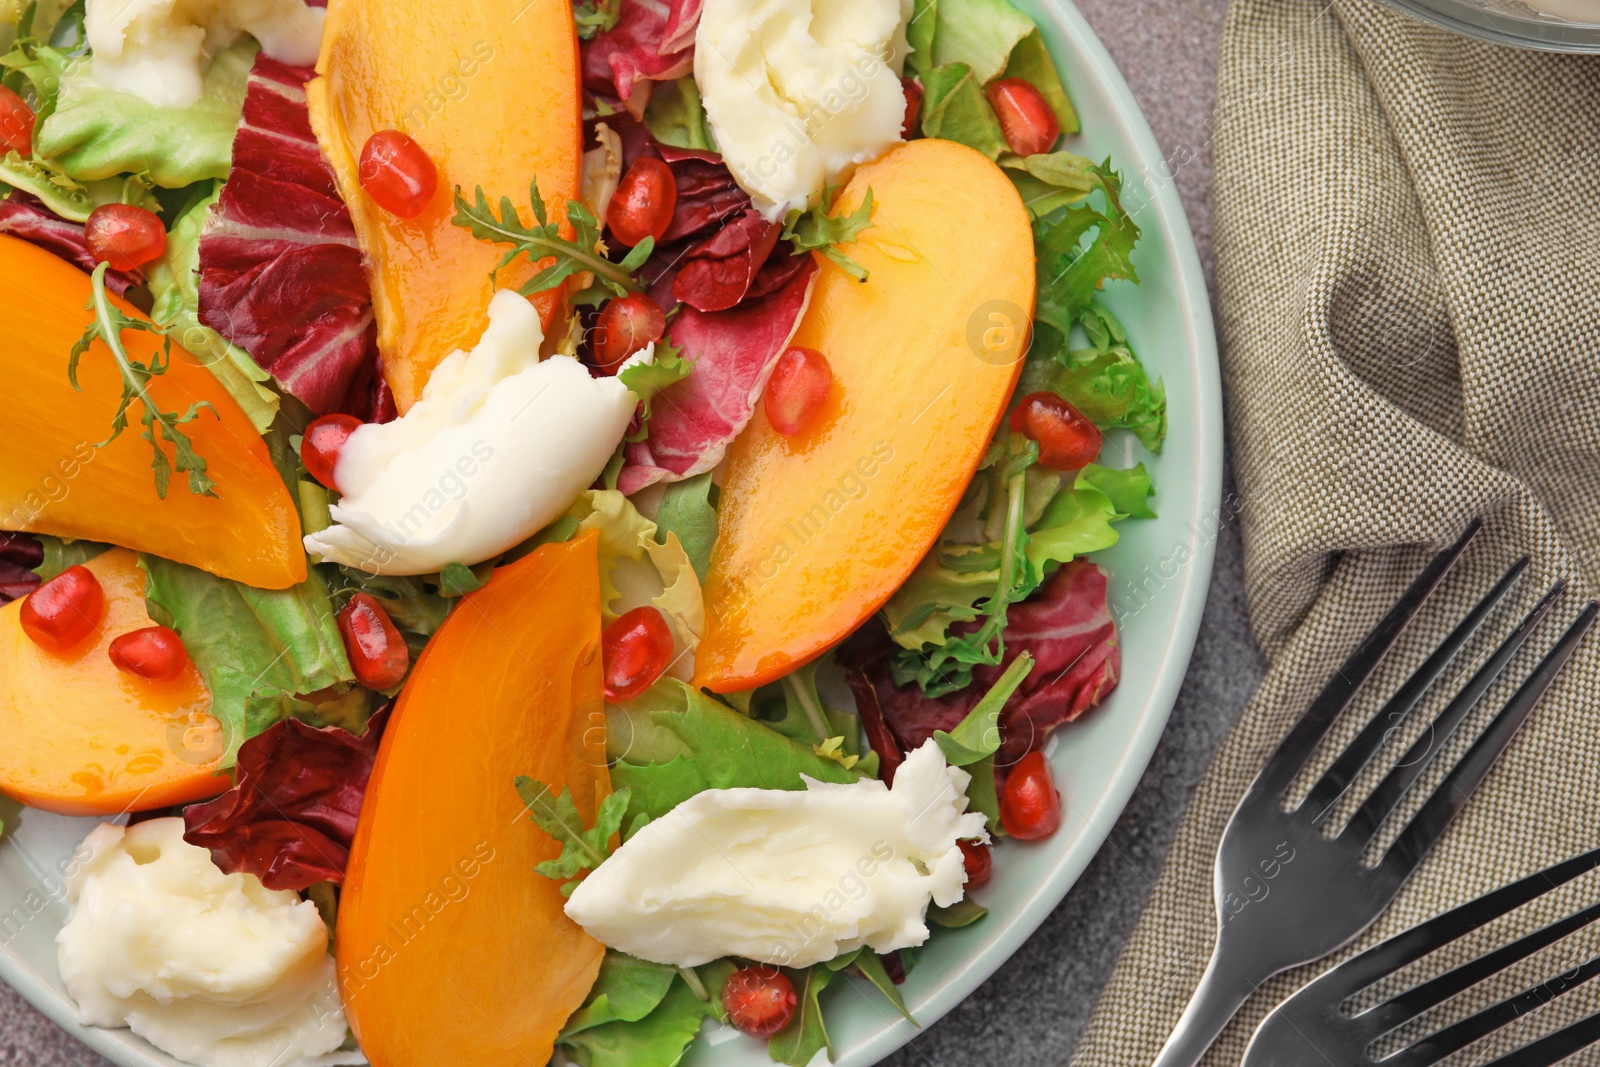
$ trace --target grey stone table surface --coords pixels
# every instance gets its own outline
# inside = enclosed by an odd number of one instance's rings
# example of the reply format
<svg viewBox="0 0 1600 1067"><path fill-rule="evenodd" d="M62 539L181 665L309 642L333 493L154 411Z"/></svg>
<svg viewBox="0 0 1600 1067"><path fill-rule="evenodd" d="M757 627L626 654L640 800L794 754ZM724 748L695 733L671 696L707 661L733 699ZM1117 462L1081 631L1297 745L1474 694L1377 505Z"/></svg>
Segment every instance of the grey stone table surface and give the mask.
<svg viewBox="0 0 1600 1067"><path fill-rule="evenodd" d="M894 1067L924 1067L976 1063L1065 1064L1154 882L1192 790L1265 668L1250 634L1244 607L1239 532L1229 525L1219 535L1216 569L1194 657L1167 731L1131 803L1079 883L1029 942L966 1002L885 1063ZM1217 52L1226 5L1222 0L1077 0L1080 9L1107 44L1149 120L1169 162L1211 281L1209 185ZM102 1061L0 984L0 1067L105 1067Z"/></svg>

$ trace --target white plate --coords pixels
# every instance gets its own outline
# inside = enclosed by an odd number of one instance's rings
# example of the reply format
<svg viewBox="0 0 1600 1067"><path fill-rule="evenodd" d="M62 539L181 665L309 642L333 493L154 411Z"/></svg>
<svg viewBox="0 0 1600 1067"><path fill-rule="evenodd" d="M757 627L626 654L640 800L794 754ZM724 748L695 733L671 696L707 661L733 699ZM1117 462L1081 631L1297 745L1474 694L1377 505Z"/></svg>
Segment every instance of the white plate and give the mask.
<svg viewBox="0 0 1600 1067"><path fill-rule="evenodd" d="M1126 201L1144 232L1134 257L1142 284L1114 283L1103 296L1128 327L1133 345L1152 373L1166 379L1171 427L1163 454L1152 457L1131 446L1126 459L1146 462L1156 483L1158 520L1122 523L1122 542L1098 558L1112 573L1112 603L1121 627L1124 677L1104 707L1057 733L1048 753L1067 808L1064 826L1051 838L1035 845L1008 844L996 851L994 880L975 896L991 913L966 930L937 932L903 989L908 1005L925 1027L949 1011L1007 959L1059 903L1100 847L1144 772L1169 716L1191 654L1209 582L1221 489L1223 427L1213 325L1196 248L1160 150L1127 86L1083 17L1064 0L1017 0L1039 21L1086 129L1066 147L1098 160L1110 156L1126 181ZM52 1019L122 1067L169 1067L176 1063L125 1031L106 1032L84 1026L60 982L54 939L66 916L59 872L94 820L61 818L0 801L7 832L0 840L0 976ZM886 1002L854 981L828 995L828 1019L840 1067L867 1067L917 1034ZM695 1067L749 1067L769 1063L765 1049L725 1028L708 1028L685 1061Z"/></svg>

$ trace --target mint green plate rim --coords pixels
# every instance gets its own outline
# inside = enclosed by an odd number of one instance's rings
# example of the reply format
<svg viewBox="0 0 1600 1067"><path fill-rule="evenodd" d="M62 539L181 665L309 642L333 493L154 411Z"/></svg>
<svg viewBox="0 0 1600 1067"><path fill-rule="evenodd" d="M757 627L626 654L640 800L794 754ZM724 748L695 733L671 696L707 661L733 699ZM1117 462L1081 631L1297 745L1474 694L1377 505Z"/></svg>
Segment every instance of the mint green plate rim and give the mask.
<svg viewBox="0 0 1600 1067"><path fill-rule="evenodd" d="M845 981L829 994L828 1020L839 1067L868 1067L905 1044L961 1002L1009 958L1052 912L1095 856L1138 785L1166 725L1193 650L1209 584L1218 522L1230 521L1222 499L1223 420L1214 327L1198 254L1163 153L1110 55L1078 11L1064 0L1018 0L1043 29L1086 128L1066 146L1098 160L1109 155L1125 177L1126 198L1145 234L1134 257L1143 282L1137 287L1117 282L1104 299L1128 326L1135 349L1167 386L1172 426L1162 455L1143 454L1131 440L1120 441L1127 463L1145 461L1157 483L1159 519L1126 524L1122 543L1097 557L1109 570L1122 643L1122 681L1105 705L1057 733L1047 749L1066 807L1064 827L1044 843L1006 845L997 850L994 880L974 897L991 910L985 919L962 931L940 931L925 949L902 992L924 1029L919 1032L861 982ZM67 916L56 871L94 821L48 815L0 801L7 834L0 841L0 977L57 1024L119 1067L172 1067L177 1063L124 1030L106 1031L85 1025L60 983L53 939ZM752 1067L769 1062L764 1047L714 1025L703 1032L684 1062L692 1067Z"/></svg>

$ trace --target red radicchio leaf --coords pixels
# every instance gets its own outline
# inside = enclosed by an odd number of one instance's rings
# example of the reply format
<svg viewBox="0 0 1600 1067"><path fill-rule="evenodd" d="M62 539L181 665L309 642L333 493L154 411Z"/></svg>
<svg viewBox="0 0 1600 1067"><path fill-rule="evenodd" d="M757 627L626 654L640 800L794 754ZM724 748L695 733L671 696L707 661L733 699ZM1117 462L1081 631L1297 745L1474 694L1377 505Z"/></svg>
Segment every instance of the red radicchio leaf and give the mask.
<svg viewBox="0 0 1600 1067"><path fill-rule="evenodd" d="M674 175L677 198L673 217L654 254L639 272L652 297L664 307L680 302L704 312L719 311L772 294L808 269L810 256L796 256L790 243L778 240L782 225L763 219L717 154L656 143L645 125L617 115L606 119L622 141L624 169L646 155L664 160Z"/></svg>
<svg viewBox="0 0 1600 1067"><path fill-rule="evenodd" d="M315 71L280 63L260 54L249 76L241 123L234 140L232 170L202 235L199 259L199 313L201 321L246 351L288 391L318 415L339 411L371 419L382 403L374 318L369 288L351 218L340 197L310 127L303 86Z"/></svg>
<svg viewBox="0 0 1600 1067"><path fill-rule="evenodd" d="M92 272L97 264L96 258L89 248L83 224L63 219L53 213L39 199L20 191L15 191L0 203L0 233L10 234L40 247L88 272ZM145 279L141 271L115 271L108 268L105 278L107 288L117 295L124 296L130 288L144 284Z"/></svg>
<svg viewBox="0 0 1600 1067"><path fill-rule="evenodd" d="M809 302L816 271L810 257L800 257L807 267L783 288L761 300L748 301L731 310L708 313L685 307L673 320L666 337L694 362L694 372L663 390L655 398L645 440L625 445L625 463L617 487L628 495L658 481L676 481L714 468L730 443L749 422L775 362L789 343Z"/></svg>
<svg viewBox="0 0 1600 1067"><path fill-rule="evenodd" d="M621 0L617 25L582 44L581 64L584 87L594 94L618 99L634 118L641 118L648 103L653 82L674 80L692 71L694 38L703 0Z"/></svg>
<svg viewBox="0 0 1600 1067"><path fill-rule="evenodd" d="M0 604L25 596L42 583L33 570L43 562L43 548L35 538L25 533L0 533Z"/></svg>
<svg viewBox="0 0 1600 1067"><path fill-rule="evenodd" d="M683 253L672 286L673 295L677 300L703 312L723 311L743 301L776 245L781 228L779 223L766 219L752 208L713 232L711 236Z"/></svg>
<svg viewBox="0 0 1600 1067"><path fill-rule="evenodd" d="M186 842L210 850L215 865L226 873L244 872L256 875L268 889L301 891L320 881L342 882L364 794L388 714L387 707L372 716L365 735L358 737L338 727L317 729L295 719L282 720L240 746L235 787L214 800L185 808Z"/></svg>
<svg viewBox="0 0 1600 1067"><path fill-rule="evenodd" d="M893 732L886 723L873 682L863 670L850 669L845 673L856 702L858 715L871 748L880 756L879 777L884 783L892 786L896 770L904 762L905 754Z"/></svg>
<svg viewBox="0 0 1600 1067"><path fill-rule="evenodd" d="M995 762L1003 769L1042 745L1051 730L1099 704L1116 685L1120 672L1120 650L1115 623L1107 602L1106 574L1091 561L1079 559L1065 564L1027 600L1009 609L1005 633L1006 649L1001 666L974 668L972 684L962 691L939 698L927 698L917 686L897 687L891 678L887 658L879 660L871 670L883 716L906 751L916 749L938 730L952 731L1011 662L1025 650L1037 660L1034 669L1006 704L1001 716L1002 745Z"/></svg>

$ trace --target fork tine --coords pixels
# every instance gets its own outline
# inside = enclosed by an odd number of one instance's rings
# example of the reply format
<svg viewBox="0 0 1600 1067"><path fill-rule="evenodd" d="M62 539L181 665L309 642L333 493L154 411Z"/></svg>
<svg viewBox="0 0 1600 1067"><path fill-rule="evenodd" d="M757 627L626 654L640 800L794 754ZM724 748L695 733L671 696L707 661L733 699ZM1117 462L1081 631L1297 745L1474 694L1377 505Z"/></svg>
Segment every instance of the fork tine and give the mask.
<svg viewBox="0 0 1600 1067"><path fill-rule="evenodd" d="M1600 1012L1490 1063L1485 1067L1554 1067L1581 1051L1600 1041Z"/></svg>
<svg viewBox="0 0 1600 1067"><path fill-rule="evenodd" d="M1525 877L1398 935L1354 957L1318 981L1328 982L1339 1003L1389 975L1557 888L1600 868L1600 849L1596 849Z"/></svg>
<svg viewBox="0 0 1600 1067"><path fill-rule="evenodd" d="M1339 756L1313 788L1304 802L1307 809L1317 813L1318 821L1325 817L1382 748L1393 730L1406 720L1419 702L1529 566L1531 557L1523 556L1505 574L1494 587L1464 618L1451 634L1398 690Z"/></svg>
<svg viewBox="0 0 1600 1067"><path fill-rule="evenodd" d="M1360 644L1312 702L1271 757L1257 779L1256 788L1266 790L1276 797L1285 791L1314 752L1325 734L1434 590L1483 527L1482 520L1473 519L1455 543L1435 556L1392 608Z"/></svg>
<svg viewBox="0 0 1600 1067"><path fill-rule="evenodd" d="M1471 987L1600 920L1600 903L1583 909L1437 977L1412 988L1363 1014L1361 1018L1384 1033L1432 1009ZM1442 1058L1446 1053L1440 1052L1434 1058Z"/></svg>
<svg viewBox="0 0 1600 1067"><path fill-rule="evenodd" d="M1360 806L1343 832L1351 835L1353 840L1369 840L1377 831L1471 713L1564 592L1566 582L1558 580L1443 710Z"/></svg>
<svg viewBox="0 0 1600 1067"><path fill-rule="evenodd" d="M1591 601L1415 816L1379 864L1379 871L1393 878L1406 879L1430 851L1511 742L1549 686L1554 682L1595 620L1600 604Z"/></svg>
<svg viewBox="0 0 1600 1067"><path fill-rule="evenodd" d="M1437 1032L1384 1061L1385 1067L1432 1067L1450 1055L1522 1018L1556 998L1600 976L1600 958L1596 958Z"/></svg>

